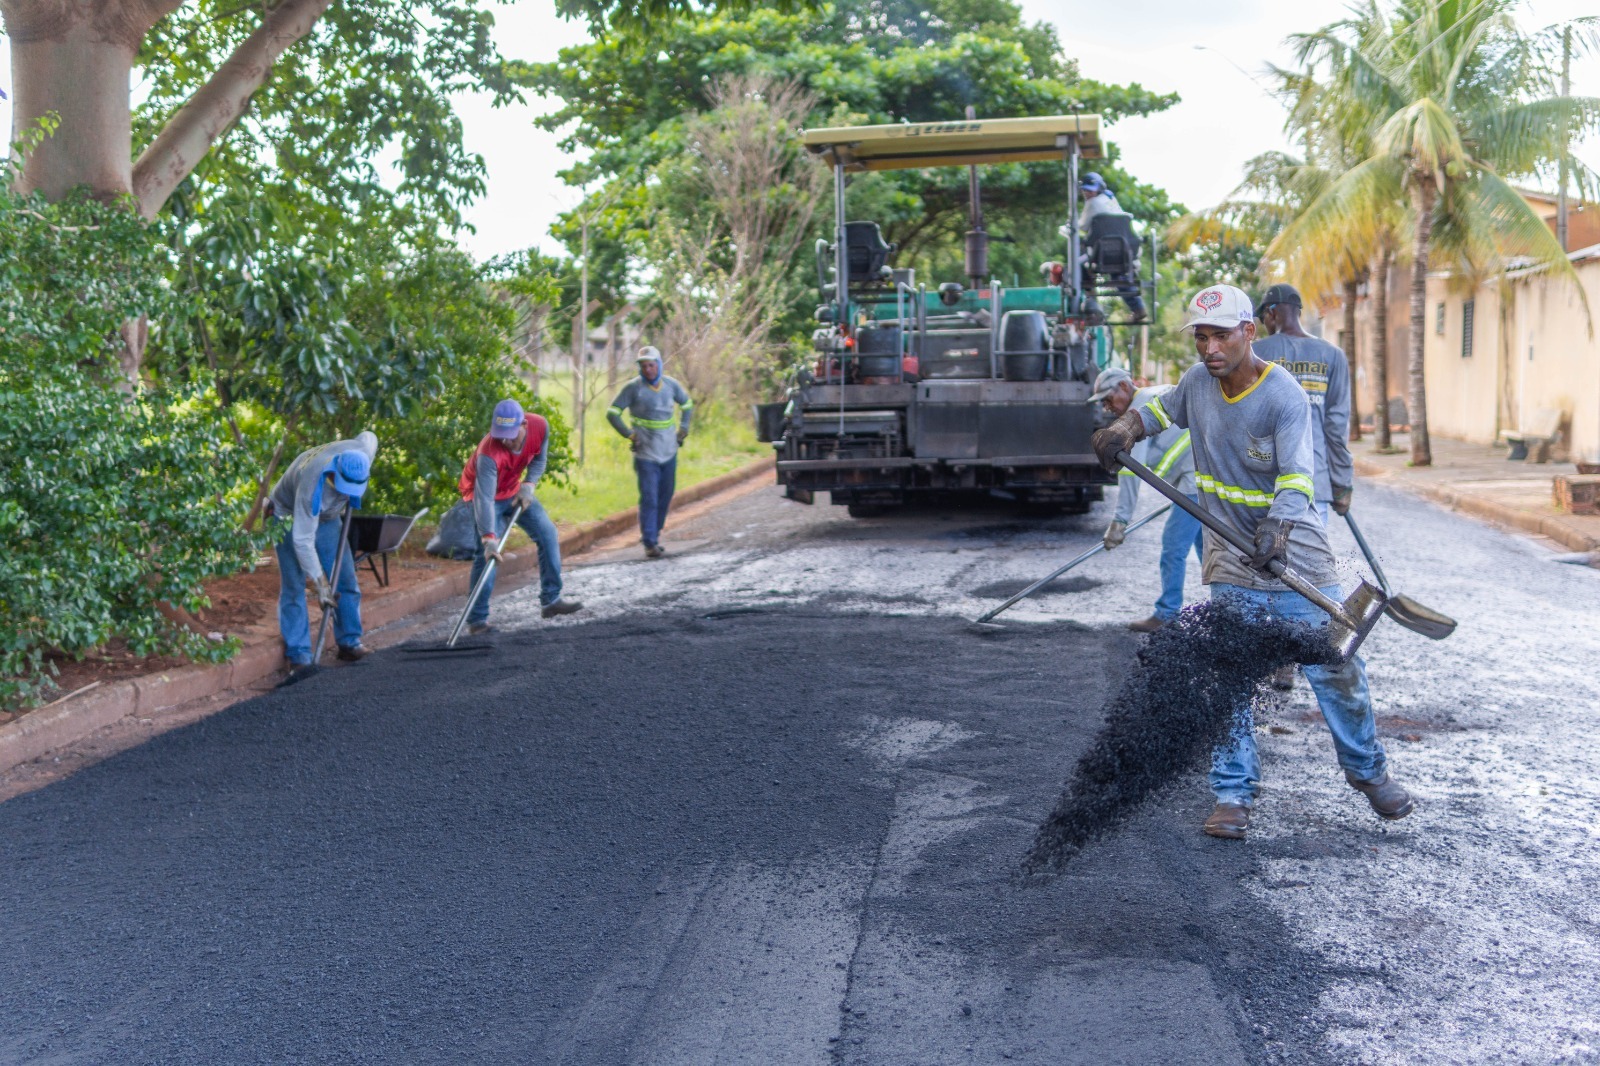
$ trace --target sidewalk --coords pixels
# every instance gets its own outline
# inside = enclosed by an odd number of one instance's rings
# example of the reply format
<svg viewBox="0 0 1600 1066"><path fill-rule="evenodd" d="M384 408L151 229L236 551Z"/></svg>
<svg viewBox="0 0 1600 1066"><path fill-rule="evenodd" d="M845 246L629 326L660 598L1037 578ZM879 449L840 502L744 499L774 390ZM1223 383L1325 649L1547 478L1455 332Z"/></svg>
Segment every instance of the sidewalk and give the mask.
<svg viewBox="0 0 1600 1066"><path fill-rule="evenodd" d="M1351 444L1356 473L1428 498L1445 506L1525 532L1545 536L1578 553L1600 549L1600 516L1571 515L1557 509L1553 488L1555 475L1577 475L1573 463L1534 464L1506 459L1507 449L1435 437L1431 439L1433 466L1418 468L1410 467L1409 435L1397 432L1392 439L1398 454L1376 455L1371 435Z"/></svg>

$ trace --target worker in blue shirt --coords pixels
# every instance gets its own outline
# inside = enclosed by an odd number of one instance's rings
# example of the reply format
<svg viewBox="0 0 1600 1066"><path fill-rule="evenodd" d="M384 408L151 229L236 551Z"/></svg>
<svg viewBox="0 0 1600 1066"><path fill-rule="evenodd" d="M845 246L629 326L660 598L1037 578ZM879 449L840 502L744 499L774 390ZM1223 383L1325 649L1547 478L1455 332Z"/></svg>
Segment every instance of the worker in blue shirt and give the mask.
<svg viewBox="0 0 1600 1066"><path fill-rule="evenodd" d="M639 492L639 523L646 558L657 559L666 554L658 539L675 490L676 459L679 449L690 431L694 403L681 383L663 374L664 361L657 347L643 346L637 358L639 376L626 384L606 413L610 424L631 443ZM674 418L674 406L682 412ZM632 424L622 418L626 411Z"/></svg>

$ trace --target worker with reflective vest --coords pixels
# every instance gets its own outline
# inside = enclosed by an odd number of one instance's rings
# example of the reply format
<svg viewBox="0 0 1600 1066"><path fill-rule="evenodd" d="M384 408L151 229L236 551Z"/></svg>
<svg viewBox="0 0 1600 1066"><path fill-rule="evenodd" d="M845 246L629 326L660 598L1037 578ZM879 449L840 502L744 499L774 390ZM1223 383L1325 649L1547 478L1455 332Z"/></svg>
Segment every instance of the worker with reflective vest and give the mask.
<svg viewBox="0 0 1600 1066"><path fill-rule="evenodd" d="M478 537L468 588L475 588L491 556L498 562L514 515L518 526L532 539L538 551L541 614L544 619L575 612L583 605L561 598L562 585L559 538L556 528L533 493L547 466L550 434L548 422L540 415L525 411L515 399L504 399L493 410L490 433L482 439L464 466L458 486L464 500L471 504ZM467 615L468 633L475 635L491 631L487 616L498 565Z"/></svg>
<svg viewBox="0 0 1600 1066"><path fill-rule="evenodd" d="M639 493L639 522L645 555L654 560L666 554L658 539L674 494L677 452L689 433L694 405L682 383L664 375L664 361L659 350L652 346L644 346L637 357L639 376L626 384L606 413L609 423L631 444ZM625 410L631 418L631 425L623 420ZM675 418L674 407L681 409L681 415Z"/></svg>
<svg viewBox="0 0 1600 1066"><path fill-rule="evenodd" d="M1177 616L1182 606L1187 556L1192 548L1198 558L1203 558L1203 525L1181 508L1173 507L1164 524L1160 561L1161 593L1150 617L1127 624L1134 632L1152 632ZM1138 442L1131 455L1192 499L1198 501L1188 429L1172 426ZM1151 402L1171 392L1175 385L1160 385L1136 389L1129 371L1111 366L1098 375L1090 402L1101 404L1116 418L1130 409L1142 410ZM1132 518L1141 485L1140 479L1125 468L1118 475L1118 498L1114 516L1105 533L1104 542L1108 551L1122 544L1127 526Z"/></svg>

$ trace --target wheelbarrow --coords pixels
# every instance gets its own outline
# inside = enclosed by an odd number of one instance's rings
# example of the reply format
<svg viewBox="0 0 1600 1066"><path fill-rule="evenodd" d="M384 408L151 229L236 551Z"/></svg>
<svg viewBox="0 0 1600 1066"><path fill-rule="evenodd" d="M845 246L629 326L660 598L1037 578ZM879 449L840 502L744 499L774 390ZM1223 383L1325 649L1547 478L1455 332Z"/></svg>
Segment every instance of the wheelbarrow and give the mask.
<svg viewBox="0 0 1600 1066"><path fill-rule="evenodd" d="M366 562L381 588L389 585L388 558L390 554L399 550L414 525L429 509L425 508L410 516L392 514L370 515L354 515L348 537L355 565ZM378 567L378 559L382 560L382 572Z"/></svg>

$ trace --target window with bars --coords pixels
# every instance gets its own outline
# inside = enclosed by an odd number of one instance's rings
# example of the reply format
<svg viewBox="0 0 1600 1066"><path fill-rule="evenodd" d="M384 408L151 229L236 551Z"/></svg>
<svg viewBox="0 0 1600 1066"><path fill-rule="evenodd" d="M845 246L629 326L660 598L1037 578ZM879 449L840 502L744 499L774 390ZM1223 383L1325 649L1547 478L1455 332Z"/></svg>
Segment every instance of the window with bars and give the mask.
<svg viewBox="0 0 1600 1066"><path fill-rule="evenodd" d="M1435 324L1435 331L1436 335L1444 335L1446 330L1446 306L1444 302L1440 302L1436 304Z"/></svg>
<svg viewBox="0 0 1600 1066"><path fill-rule="evenodd" d="M1462 307L1462 332L1461 355L1465 359L1473 354L1473 343L1475 308L1475 300L1465 300Z"/></svg>

